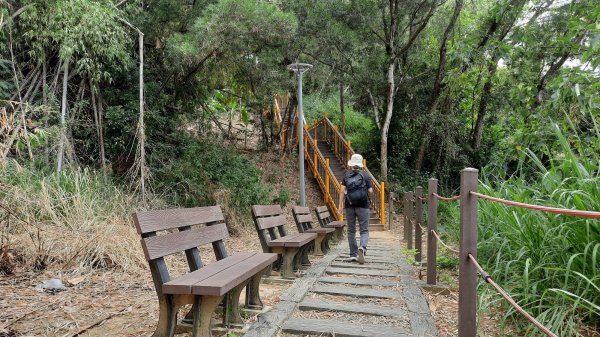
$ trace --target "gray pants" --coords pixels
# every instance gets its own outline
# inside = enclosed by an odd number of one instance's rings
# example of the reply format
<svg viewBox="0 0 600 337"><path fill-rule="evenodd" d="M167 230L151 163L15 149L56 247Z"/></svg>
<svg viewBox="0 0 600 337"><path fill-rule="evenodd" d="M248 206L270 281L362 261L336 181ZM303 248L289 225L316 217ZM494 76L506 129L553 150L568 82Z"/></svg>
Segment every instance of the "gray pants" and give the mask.
<svg viewBox="0 0 600 337"><path fill-rule="evenodd" d="M348 229L348 240L350 251L350 256L356 257L358 254L358 248L356 238L356 219L357 217L360 227L360 246L366 250L369 236L368 229L370 214L370 208L357 208L351 207L345 209L345 216L347 221Z"/></svg>

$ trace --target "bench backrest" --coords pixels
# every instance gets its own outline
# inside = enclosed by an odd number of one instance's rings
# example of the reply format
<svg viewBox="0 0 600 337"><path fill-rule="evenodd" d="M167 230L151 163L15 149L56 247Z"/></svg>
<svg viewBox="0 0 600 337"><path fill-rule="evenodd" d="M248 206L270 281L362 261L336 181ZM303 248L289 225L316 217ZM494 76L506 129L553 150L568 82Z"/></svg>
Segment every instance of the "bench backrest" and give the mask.
<svg viewBox="0 0 600 337"><path fill-rule="evenodd" d="M295 222L299 232L302 233L310 229L313 229L313 223L314 221L310 213L309 207L293 206L292 212Z"/></svg>
<svg viewBox="0 0 600 337"><path fill-rule="evenodd" d="M280 205L252 205L252 215L257 232L264 252L269 252L268 242L275 239L286 236L287 232L285 228L286 220Z"/></svg>
<svg viewBox="0 0 600 337"><path fill-rule="evenodd" d="M320 225L324 227L325 226L333 221L333 220L327 206L320 206L315 208L316 215Z"/></svg>
<svg viewBox="0 0 600 337"><path fill-rule="evenodd" d="M190 271L197 270L203 266L198 247L211 243L217 260L228 257L222 240L228 237L228 232L223 214L219 206L160 210L152 211L139 211L133 214L134 221L138 232L141 236L141 243L146 259L149 262L157 292L163 284L171 279L164 258L166 256L181 252L185 252Z"/></svg>

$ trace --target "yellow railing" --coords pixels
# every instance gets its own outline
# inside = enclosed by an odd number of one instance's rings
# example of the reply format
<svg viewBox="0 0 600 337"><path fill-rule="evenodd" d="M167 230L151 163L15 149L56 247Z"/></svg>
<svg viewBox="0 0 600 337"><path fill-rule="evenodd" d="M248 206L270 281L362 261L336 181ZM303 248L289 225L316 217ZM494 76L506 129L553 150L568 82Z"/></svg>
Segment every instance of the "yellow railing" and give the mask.
<svg viewBox="0 0 600 337"><path fill-rule="evenodd" d="M342 186L335 176L330 166L329 159L325 159L319 150L317 144L318 140L312 136L305 122L304 127L305 131L304 144L305 159L308 164L308 168L314 175L323 193L325 202L334 212L336 220L343 220L343 214L338 207L339 198L342 192Z"/></svg>
<svg viewBox="0 0 600 337"><path fill-rule="evenodd" d="M339 196L342 192L341 183L333 173L328 159L324 157L317 147L318 142L326 142L333 151L339 162L345 167L347 162L354 153L350 140L346 141L335 125L329 120L326 114L324 118L316 122L310 127L303 121L305 133L304 142L305 158L308 164L308 168L314 175L324 195L324 201L334 213L337 220L343 220L343 212L338 207ZM275 124L280 130L281 149L285 148L286 134L291 132L290 136L294 135L298 124L298 119L295 113L291 125L285 125L281 109L289 107L289 93L282 95L275 95L273 109L273 117ZM368 169L364 160L364 169L370 176L373 182L374 196L371 201L373 209L377 212L382 224L385 223L385 187L384 182L379 183ZM295 138L296 144L298 140L296 136L288 139Z"/></svg>
<svg viewBox="0 0 600 337"><path fill-rule="evenodd" d="M342 165L346 166L347 162L355 152L352 148L349 140L346 141L335 125L328 119L326 113L325 116L322 120L316 122L308 132L311 133L317 138L328 143L333 150L336 156ZM368 169L366 159L363 163L365 171L369 174L373 182L374 196L371 201L372 206L377 213L380 219L382 224L385 223L385 186L384 182L379 183L373 175Z"/></svg>

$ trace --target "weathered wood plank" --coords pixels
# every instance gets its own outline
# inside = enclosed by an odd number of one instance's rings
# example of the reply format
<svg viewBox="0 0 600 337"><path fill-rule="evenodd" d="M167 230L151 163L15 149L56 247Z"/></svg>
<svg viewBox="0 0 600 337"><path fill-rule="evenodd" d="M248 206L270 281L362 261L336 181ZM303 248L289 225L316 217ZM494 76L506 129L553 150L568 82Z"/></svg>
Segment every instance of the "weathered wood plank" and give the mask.
<svg viewBox="0 0 600 337"><path fill-rule="evenodd" d="M208 223L225 221L220 206L210 206L208 207L203 207L179 209L156 210L150 211L137 211L133 216L136 227L139 234L143 234L163 230Z"/></svg>
<svg viewBox="0 0 600 337"><path fill-rule="evenodd" d="M393 272L377 270L365 270L357 268L339 268L331 267L326 270L326 274L351 274L356 275L379 276L394 277L398 276L398 272Z"/></svg>
<svg viewBox="0 0 600 337"><path fill-rule="evenodd" d="M349 322L311 319L296 319L288 320L283 326L283 331L288 333L301 334L311 334L323 336L348 337L398 337L413 336L408 330L397 327L387 327L379 325L355 324Z"/></svg>
<svg viewBox="0 0 600 337"><path fill-rule="evenodd" d="M387 286L391 287L400 285L400 281L396 282L382 280L376 279L365 279L346 277L323 277L318 279L319 282L328 283L343 283L357 285L362 285L383 286Z"/></svg>
<svg viewBox="0 0 600 337"><path fill-rule="evenodd" d="M253 205L252 208L254 215L254 216L259 217L267 216L278 215L283 213L282 209L280 205Z"/></svg>
<svg viewBox="0 0 600 337"><path fill-rule="evenodd" d="M340 295L356 297L388 298L395 299L401 298L401 294L397 291L381 289L357 288L340 286L322 285L316 285L312 291L316 293L321 293L335 295Z"/></svg>
<svg viewBox="0 0 600 337"><path fill-rule="evenodd" d="M157 258L169 255L206 244L221 240L228 237L228 231L225 223L221 223L215 225L162 235L142 239L142 246L147 260L153 260Z"/></svg>
<svg viewBox="0 0 600 337"><path fill-rule="evenodd" d="M331 302L314 299L306 299L299 304L299 310L337 311L338 312L355 313L380 316L383 316L395 318L403 318L407 317L407 311L400 308L384 307L386 306L367 304L364 303L360 304L356 304L345 302Z"/></svg>

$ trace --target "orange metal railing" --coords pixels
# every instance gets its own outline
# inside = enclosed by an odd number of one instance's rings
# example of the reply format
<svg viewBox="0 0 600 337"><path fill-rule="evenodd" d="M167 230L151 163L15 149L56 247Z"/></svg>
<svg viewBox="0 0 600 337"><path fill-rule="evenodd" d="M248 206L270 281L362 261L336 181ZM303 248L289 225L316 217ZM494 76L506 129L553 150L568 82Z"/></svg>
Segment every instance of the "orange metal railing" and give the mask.
<svg viewBox="0 0 600 337"><path fill-rule="evenodd" d="M326 142L333 151L339 163L345 167L347 162L354 153L350 141L345 139L334 124L329 120L326 116L309 127L304 119L304 149L307 167L314 175L324 195L324 201L334 213L337 220L343 220L343 212L338 207L338 202L342 189L341 183L333 173L328 159L324 158L318 147L318 142ZM297 116L294 112L293 123L286 125L281 111L289 105L289 93L282 95L276 95L274 99L273 112L273 117L275 124L280 130L281 148L285 148L286 139L294 139L297 144L297 137L286 137L286 134L295 135L298 121ZM373 182L374 196L371 201L372 208L376 211L381 223L385 223L385 182L378 182L368 168L365 160L364 165L365 171L369 174Z"/></svg>

